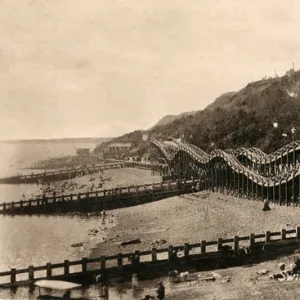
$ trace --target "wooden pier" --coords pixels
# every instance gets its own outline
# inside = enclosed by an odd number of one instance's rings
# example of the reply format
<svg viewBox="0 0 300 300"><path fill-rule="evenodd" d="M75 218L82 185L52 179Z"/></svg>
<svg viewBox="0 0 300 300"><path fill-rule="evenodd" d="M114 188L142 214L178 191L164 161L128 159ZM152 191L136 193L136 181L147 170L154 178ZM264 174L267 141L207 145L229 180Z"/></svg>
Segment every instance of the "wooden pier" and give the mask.
<svg viewBox="0 0 300 300"><path fill-rule="evenodd" d="M64 180L71 179L76 177L99 172L110 169L113 169L129 167L149 170L153 169L150 163L133 162L128 162L120 161L118 162L97 165L86 167L54 171L49 172L38 173L34 173L27 175L18 175L4 178L0 178L0 184L10 184L35 183L39 183L39 181L46 181L46 182L58 180ZM163 164L159 167L163 168Z"/></svg>
<svg viewBox="0 0 300 300"><path fill-rule="evenodd" d="M127 187L123 187L106 190L99 190L92 192L73 194L62 195L60 196L46 197L38 199L22 201L6 203L0 203L0 214L47 214L73 212L93 212L118 208L142 204L177 195L188 193L193 191L192 187L196 185L198 181L192 180L187 181L183 180L179 181L164 183L163 182Z"/></svg>
<svg viewBox="0 0 300 300"><path fill-rule="evenodd" d="M136 251L133 253L120 253L109 256L102 256L95 258L83 258L79 260L73 261L66 260L60 263L48 263L42 266L31 266L21 269L12 268L11 270L4 272L0 272L0 288L10 288L34 283L35 280L44 279L53 279L68 280L88 284L94 283L94 276L97 274L103 274L109 281L117 278L125 281L130 279L133 273L137 273L141 280L162 276L166 276L170 270L174 270L183 271L191 269L204 271L203 270L248 264L250 258L256 262L278 258L279 255L292 253L299 248L300 238L300 226L295 229L288 230L284 229L280 231L274 232L267 231L261 234L251 234L243 236L235 236L231 238L224 239L220 238L214 241L208 241L202 240L197 243L191 244L187 243L177 246L170 245L167 247L158 249L154 248L144 251ZM251 252L250 256L241 251L241 245L247 245ZM174 250L183 255L174 257ZM226 245L232 249L224 251ZM130 257L135 259L128 262Z"/></svg>

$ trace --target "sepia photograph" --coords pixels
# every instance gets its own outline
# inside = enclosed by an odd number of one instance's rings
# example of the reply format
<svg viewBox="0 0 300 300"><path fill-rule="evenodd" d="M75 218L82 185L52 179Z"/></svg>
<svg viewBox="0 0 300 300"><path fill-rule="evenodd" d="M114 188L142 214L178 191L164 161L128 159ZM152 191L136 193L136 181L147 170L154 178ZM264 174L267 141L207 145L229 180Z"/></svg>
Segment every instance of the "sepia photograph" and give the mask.
<svg viewBox="0 0 300 300"><path fill-rule="evenodd" d="M139 300L263 300L300 299L300 40L300 2L295 0L186 0L0 0L0 299Z"/></svg>

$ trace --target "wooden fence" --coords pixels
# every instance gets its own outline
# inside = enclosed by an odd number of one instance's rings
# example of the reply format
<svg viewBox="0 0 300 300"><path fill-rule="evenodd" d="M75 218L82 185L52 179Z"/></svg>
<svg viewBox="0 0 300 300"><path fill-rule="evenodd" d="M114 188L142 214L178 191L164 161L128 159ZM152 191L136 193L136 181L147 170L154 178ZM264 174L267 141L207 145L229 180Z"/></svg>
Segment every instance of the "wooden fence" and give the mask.
<svg viewBox="0 0 300 300"><path fill-rule="evenodd" d="M27 175L20 175L9 177L4 178L0 178L0 183L12 184L29 183L37 183L41 180L52 181L57 180L70 179L79 176L96 173L104 170L120 168L129 167L150 170L152 169L152 165L150 163L132 162L114 162L116 163L103 164L86 167L54 171L50 171L41 173L34 173ZM163 164L159 167L163 168Z"/></svg>
<svg viewBox="0 0 300 300"><path fill-rule="evenodd" d="M28 268L18 269L13 268L9 271L4 272L0 272L0 278L1 282L0 287L8 287L31 283L38 279L53 279L58 278L63 279L67 279L71 276L86 275L90 272L107 272L120 271L127 266L134 264L136 266L146 266L164 262L168 264L175 260L182 260L187 259L191 260L195 258L199 260L211 257L216 260L223 252L222 249L224 245L232 245L234 255L237 255L240 248L240 242L248 242L250 248L260 244L264 246L276 244L283 248L287 242L296 242L297 248L300 241L300 226L295 229L288 230L284 229L280 231L274 232L267 231L261 234L251 234L243 236L235 236L231 238L224 239L220 238L215 241L210 241L202 240L198 243L191 244L185 243L184 245L176 246L171 245L165 248L157 249L156 247L146 251L136 251L133 253L119 253L115 255L107 256L102 256L95 258L83 258L79 260L73 261L66 260L61 263L47 263L46 265L35 267L30 265ZM183 256L178 258L174 258L174 250L183 252ZM128 257L135 257L134 262L129 262Z"/></svg>
<svg viewBox="0 0 300 300"><path fill-rule="evenodd" d="M6 203L0 203L0 214L16 214L47 213L79 211L85 212L92 211L97 211L105 209L110 209L140 204L168 197L185 193L192 192L192 187L196 185L197 181L193 180L181 180L183 181L169 182L163 182L133 186L123 187L106 190L99 190L92 192L74 194L69 194L57 196L40 198L38 199Z"/></svg>

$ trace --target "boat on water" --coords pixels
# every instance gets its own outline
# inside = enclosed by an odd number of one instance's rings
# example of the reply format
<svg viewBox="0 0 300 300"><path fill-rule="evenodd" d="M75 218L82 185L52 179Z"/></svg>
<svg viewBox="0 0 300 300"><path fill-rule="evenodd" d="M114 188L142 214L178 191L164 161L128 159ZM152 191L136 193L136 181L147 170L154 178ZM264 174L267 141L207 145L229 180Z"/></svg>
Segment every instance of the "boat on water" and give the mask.
<svg viewBox="0 0 300 300"><path fill-rule="evenodd" d="M93 298L73 297L71 295L71 290L82 287L82 285L80 284L63 281L55 280L40 280L36 282L35 281L35 286L39 287L39 295L36 300L60 300L58 299L67 300L65 299L72 300L86 300L95 299L97 298ZM47 289L45 290L52 291L50 294L41 294L41 289ZM57 291L61 292L63 296L57 296L52 295L52 294L57 292Z"/></svg>

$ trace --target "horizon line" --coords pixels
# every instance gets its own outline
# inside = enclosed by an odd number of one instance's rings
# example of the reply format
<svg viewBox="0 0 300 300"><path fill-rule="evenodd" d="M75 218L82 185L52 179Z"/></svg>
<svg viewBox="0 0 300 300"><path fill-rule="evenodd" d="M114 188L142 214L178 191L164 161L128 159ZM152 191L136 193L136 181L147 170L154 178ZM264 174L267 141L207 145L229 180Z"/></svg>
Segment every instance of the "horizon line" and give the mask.
<svg viewBox="0 0 300 300"><path fill-rule="evenodd" d="M81 139L112 139L115 137L64 137L60 138L36 138L18 139L12 139L0 140L0 142L10 142L27 141L43 141L60 140L64 140Z"/></svg>

